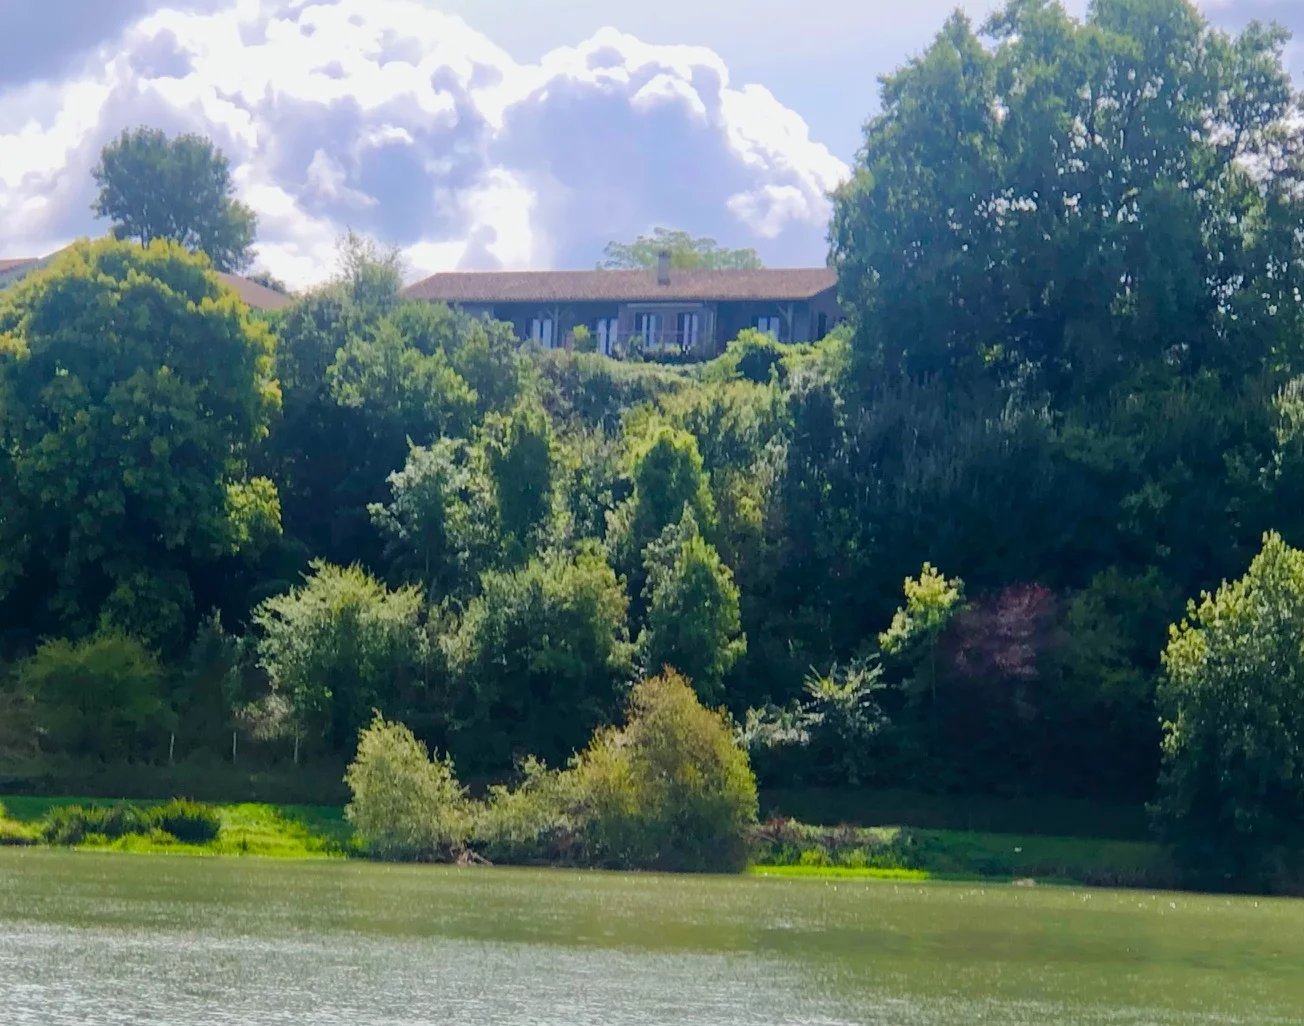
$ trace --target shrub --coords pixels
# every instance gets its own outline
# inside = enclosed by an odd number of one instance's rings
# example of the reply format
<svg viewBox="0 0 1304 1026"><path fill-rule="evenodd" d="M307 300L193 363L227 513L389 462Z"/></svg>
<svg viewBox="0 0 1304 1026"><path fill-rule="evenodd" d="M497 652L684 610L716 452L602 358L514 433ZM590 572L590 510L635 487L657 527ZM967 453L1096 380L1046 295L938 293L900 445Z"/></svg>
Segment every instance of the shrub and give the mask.
<svg viewBox="0 0 1304 1026"><path fill-rule="evenodd" d="M449 760L431 759L426 748L405 725L386 721L377 713L371 724L360 732L357 754L344 775L353 797L345 812L367 851L380 858L399 860L424 860L446 857L461 849L469 834L471 807Z"/></svg>
<svg viewBox="0 0 1304 1026"><path fill-rule="evenodd" d="M148 816L150 822L177 840L185 843L202 844L216 840L220 832L221 819L217 811L210 806L180 798L176 798L150 810Z"/></svg>
<svg viewBox="0 0 1304 1026"><path fill-rule="evenodd" d="M1298 887L1299 853L1304 844L1304 634L1304 552L1288 546L1278 534L1268 534L1245 576L1190 604L1186 619L1173 627L1163 658L1165 674L1157 695L1164 722L1163 765L1157 811L1160 825L1180 864L1197 883L1239 887Z"/></svg>
<svg viewBox="0 0 1304 1026"><path fill-rule="evenodd" d="M77 845L89 839L102 838L111 840L132 834L147 834L153 826L149 816L137 807L126 803L119 803L111 806L65 806L52 809L43 820L40 830L41 839L50 844Z"/></svg>
<svg viewBox="0 0 1304 1026"><path fill-rule="evenodd" d="M572 862L581 858L584 823L577 777L573 772L549 770L544 764L530 757L522 766L522 779L515 788L496 785L490 788L487 799L478 812L475 833L477 848L492 861L518 864Z"/></svg>
<svg viewBox="0 0 1304 1026"><path fill-rule="evenodd" d="M672 672L636 684L629 699L627 726L600 732L577 762L575 772L587 815L586 840L592 857L603 864L654 869L702 871L741 869L747 862L750 832L757 815L757 787L745 753L735 744L726 715L703 708L688 681Z"/></svg>

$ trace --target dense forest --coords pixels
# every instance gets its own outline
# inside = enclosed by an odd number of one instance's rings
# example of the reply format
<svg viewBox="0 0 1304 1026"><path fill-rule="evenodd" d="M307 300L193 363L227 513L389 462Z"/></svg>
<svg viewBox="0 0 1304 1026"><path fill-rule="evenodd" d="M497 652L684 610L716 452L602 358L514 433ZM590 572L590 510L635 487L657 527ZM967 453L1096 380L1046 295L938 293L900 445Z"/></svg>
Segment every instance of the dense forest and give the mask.
<svg viewBox="0 0 1304 1026"><path fill-rule="evenodd" d="M675 367L524 346L505 325L403 298L397 256L353 236L343 241L337 278L273 315L252 314L214 278L199 232L145 235L107 202L119 238L80 244L0 297L0 756L146 761L231 757L236 737L256 759L346 762L376 709L481 778L504 779L527 754L559 766L621 709L632 682L671 667L734 719L761 782L1155 801L1174 838L1193 832L1212 858L1298 843L1304 798L1304 566L1286 542L1304 540L1304 114L1282 62L1284 33L1255 24L1234 37L1210 29L1187 0L1097 0L1082 22L1048 0L1015 0L980 28L956 14L925 52L886 78L852 178L834 194L830 242L848 322L818 344L792 346L749 332L707 362ZM173 167L153 149L124 160L125 135L96 176ZM222 238L221 262L248 245L253 213L236 209Z"/></svg>

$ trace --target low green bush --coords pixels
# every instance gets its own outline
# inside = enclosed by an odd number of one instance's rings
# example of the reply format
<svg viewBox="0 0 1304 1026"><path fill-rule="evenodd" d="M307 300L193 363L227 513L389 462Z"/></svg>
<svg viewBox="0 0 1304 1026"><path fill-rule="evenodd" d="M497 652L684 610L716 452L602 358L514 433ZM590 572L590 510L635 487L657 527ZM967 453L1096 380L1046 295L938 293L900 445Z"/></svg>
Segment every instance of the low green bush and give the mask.
<svg viewBox="0 0 1304 1026"><path fill-rule="evenodd" d="M148 814L137 807L126 803L120 803L109 806L64 806L52 809L41 824L39 837L48 844L77 845L98 837L112 840L131 834L147 834L153 826Z"/></svg>
<svg viewBox="0 0 1304 1026"><path fill-rule="evenodd" d="M168 802L150 809L147 817L151 824L182 843L203 844L216 840L221 830L221 819L217 811L210 806L184 799L175 798Z"/></svg>
<svg viewBox="0 0 1304 1026"><path fill-rule="evenodd" d="M544 764L531 758L523 764L521 781L513 788L497 785L490 788L486 800L477 811L473 842L477 851L491 861L518 864L572 864L582 860L584 820L578 779L572 771L550 771Z"/></svg>

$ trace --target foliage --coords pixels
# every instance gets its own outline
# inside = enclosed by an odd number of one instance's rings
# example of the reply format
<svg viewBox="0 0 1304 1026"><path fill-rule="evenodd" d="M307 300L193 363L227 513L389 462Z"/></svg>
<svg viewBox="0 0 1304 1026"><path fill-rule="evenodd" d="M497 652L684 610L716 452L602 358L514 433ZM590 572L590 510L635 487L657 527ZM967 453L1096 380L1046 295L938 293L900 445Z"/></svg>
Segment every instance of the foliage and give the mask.
<svg viewBox="0 0 1304 1026"><path fill-rule="evenodd" d="M250 476L247 463L279 403L269 334L198 259L163 241L143 249L120 241L77 244L0 297L0 429L12 479L0 494L0 539L7 553L8 573L0 573L0 597L36 610L30 621L48 630L84 635L102 620L174 648L192 619L198 601L220 599L221 561L242 553L252 556L260 543L280 531L276 486Z"/></svg>
<svg viewBox="0 0 1304 1026"><path fill-rule="evenodd" d="M367 851L381 858L407 860L445 858L459 850L467 838L470 825L470 808L463 788L457 780L451 761L431 758L425 746L402 724L387 722L378 713L359 735L357 752L346 773L346 781L353 796L345 811Z"/></svg>
<svg viewBox="0 0 1304 1026"><path fill-rule="evenodd" d="M523 401L508 413L487 417L482 433L488 475L494 494L497 517L497 534L506 550L507 563L516 563L537 549L541 537L550 525L556 473L552 426L541 406L536 401Z"/></svg>
<svg viewBox="0 0 1304 1026"><path fill-rule="evenodd" d="M175 798L165 803L151 807L148 811L148 821L183 843L194 844L206 844L217 839L221 829L221 818L217 811L211 806L184 799Z"/></svg>
<svg viewBox="0 0 1304 1026"><path fill-rule="evenodd" d="M671 269L682 270L707 269L750 269L762 267L760 259L753 249L732 249L720 247L714 239L707 237L695 237L681 230L658 227L648 236L641 235L632 243L611 242L605 247L603 260L599 264L599 269L657 269L661 252L669 252Z"/></svg>
<svg viewBox="0 0 1304 1026"><path fill-rule="evenodd" d="M1304 822L1304 554L1270 532L1245 576L1191 602L1185 619L1171 628L1169 643L1163 655L1164 674L1158 697L1164 722L1163 769L1157 810L1166 836L1186 870L1200 881L1251 887L1298 884L1298 854L1304 842L1300 824Z"/></svg>
<svg viewBox="0 0 1304 1026"><path fill-rule="evenodd" d="M304 583L286 593L264 600L252 613L260 633L256 653L274 691L287 699L291 706L295 730L307 736L323 737L339 752L368 720L369 711L377 707L394 707L402 703L407 692L421 686L423 662L420 592L410 587L391 592L358 566L343 568L315 561Z"/></svg>
<svg viewBox="0 0 1304 1026"><path fill-rule="evenodd" d="M119 803L108 806L61 806L53 809L41 824L40 835L45 843L72 846L79 844L92 837L115 839L132 834L147 834L155 824L147 812L131 804Z"/></svg>
<svg viewBox="0 0 1304 1026"><path fill-rule="evenodd" d="M452 677L459 692L454 715L455 749L463 761L492 766L509 766L514 758L532 754L554 763L565 761L600 724L607 723L619 704L619 691L632 674L625 591L601 552L590 546L571 555L553 554L533 558L519 570L487 572L482 578L480 592L469 604L457 628L446 639Z"/></svg>
<svg viewBox="0 0 1304 1026"><path fill-rule="evenodd" d="M750 832L757 815L756 784L745 753L735 745L726 715L703 708L688 682L674 672L639 682L630 693L625 727L601 732L580 757L576 769L589 818L588 838L594 858L609 865L655 869L701 871L740 869L747 862Z"/></svg>
<svg viewBox="0 0 1304 1026"><path fill-rule="evenodd" d="M92 207L98 217L110 217L114 235L120 239L136 239L146 246L156 239L170 239L193 251L205 253L218 271L239 271L252 261L252 248L258 219L250 208L234 198L234 188L227 159L206 137L190 134L169 138L163 131L142 127L126 131L104 147L92 174L100 190Z"/></svg>
<svg viewBox="0 0 1304 1026"><path fill-rule="evenodd" d="M474 833L476 846L490 861L516 864L569 864L582 860L586 822L583 812L578 778L574 772L549 770L544 764L530 757L520 766L520 778L514 787L493 784L478 811Z"/></svg>
<svg viewBox="0 0 1304 1026"><path fill-rule="evenodd" d="M741 631L738 589L715 549L702 538L690 508L686 505L680 523L668 526L644 552L646 574L644 626L637 643L644 668L655 673L668 666L687 676L702 700L713 704L723 698L725 676L746 650L746 640Z"/></svg>
<svg viewBox="0 0 1304 1026"><path fill-rule="evenodd" d="M934 642L964 602L964 583L958 579L949 580L930 564L925 562L918 578L906 578L904 585L905 605L897 610L888 629L880 635L879 642L884 652L890 655L904 654L910 650L926 646Z"/></svg>
<svg viewBox="0 0 1304 1026"><path fill-rule="evenodd" d="M134 638L110 630L76 642L60 639L48 641L16 668L16 689L32 697L44 747L60 752L111 759L137 757L158 749L167 716L162 694L163 671L157 655Z"/></svg>

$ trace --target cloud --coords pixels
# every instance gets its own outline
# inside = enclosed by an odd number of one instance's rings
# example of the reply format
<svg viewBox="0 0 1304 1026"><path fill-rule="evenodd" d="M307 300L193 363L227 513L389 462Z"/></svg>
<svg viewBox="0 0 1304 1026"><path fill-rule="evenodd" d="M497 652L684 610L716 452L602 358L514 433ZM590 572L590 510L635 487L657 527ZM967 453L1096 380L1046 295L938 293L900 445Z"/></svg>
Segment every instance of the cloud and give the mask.
<svg viewBox="0 0 1304 1026"><path fill-rule="evenodd" d="M102 227L91 219L92 168L103 143L136 123L209 135L231 160L239 193L260 215L259 263L298 286L330 274L336 236L349 227L401 247L414 274L452 267L586 266L596 261L604 244L666 223L757 249L773 265L821 262L829 192L848 169L810 137L804 121L760 86L732 84L725 63L708 48L648 44L610 28L522 64L462 21L414 0L192 0L152 14L141 13L144 3L116 4L120 17L107 40L74 61L74 40L57 77L0 80L0 224L5 225L4 255L36 254Z"/></svg>

